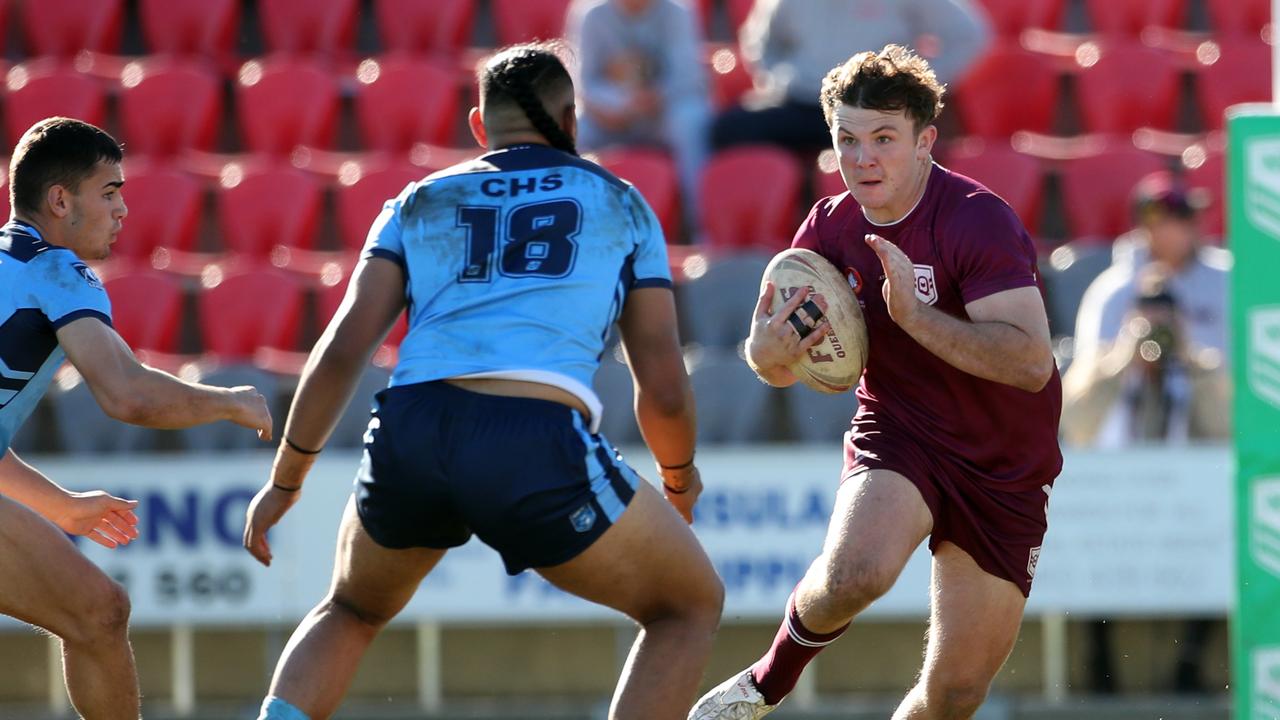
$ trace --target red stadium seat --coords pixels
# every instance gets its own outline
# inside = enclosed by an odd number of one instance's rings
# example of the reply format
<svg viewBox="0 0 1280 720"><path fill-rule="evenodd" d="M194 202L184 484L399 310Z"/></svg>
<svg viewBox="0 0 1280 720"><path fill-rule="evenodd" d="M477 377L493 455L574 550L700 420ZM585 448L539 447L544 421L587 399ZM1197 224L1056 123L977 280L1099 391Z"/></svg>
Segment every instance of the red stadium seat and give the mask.
<svg viewBox="0 0 1280 720"><path fill-rule="evenodd" d="M217 209L221 234L229 252L265 259L278 244L287 248L310 249L313 245L319 222L323 198L321 186L311 175L287 166L225 176L218 192Z"/></svg>
<svg viewBox="0 0 1280 720"><path fill-rule="evenodd" d="M380 168L361 173L351 184L338 184L335 196L335 210L343 247L355 251L363 247L372 223L387 200L394 198L410 183L423 178L428 173L422 168L408 164Z"/></svg>
<svg viewBox="0 0 1280 720"><path fill-rule="evenodd" d="M1222 44L1216 61L1197 69L1197 91L1203 122L1211 129L1221 129L1225 124L1224 112L1230 105L1246 102L1268 102L1271 98L1271 47L1258 40L1251 40Z"/></svg>
<svg viewBox="0 0 1280 720"><path fill-rule="evenodd" d="M187 252L194 248L203 207L204 192L201 183L192 176L169 167L149 165L127 158L124 166L126 183L123 191L129 211L117 243L113 247L113 255L134 260L147 260L155 249L160 247Z"/></svg>
<svg viewBox="0 0 1280 720"><path fill-rule="evenodd" d="M753 87L753 81L745 65L732 46L708 44L706 49L711 87L712 100L715 107L722 110L737 104L742 96Z"/></svg>
<svg viewBox="0 0 1280 720"><path fill-rule="evenodd" d="M184 308L185 294L181 280L174 275L151 270L136 273L117 275L104 281L104 285L111 302L113 326L131 348L173 354L178 348L180 323Z"/></svg>
<svg viewBox="0 0 1280 720"><path fill-rule="evenodd" d="M9 147L13 147L21 135L36 122L47 117L58 115L72 117L101 126L106 118L107 94L102 84L90 77L51 63L34 62L13 67L7 75L6 137Z"/></svg>
<svg viewBox="0 0 1280 720"><path fill-rule="evenodd" d="M1027 130L1046 134L1052 128L1059 95L1059 75L1050 58L1042 54L1027 51L1010 42L998 46L984 56L968 74L960 80L956 91L958 112L967 133L983 137L1007 137L1016 131Z"/></svg>
<svg viewBox="0 0 1280 720"><path fill-rule="evenodd" d="M742 146L723 151L713 156L704 169L699 188L704 228L712 245L723 248L759 248L777 250L787 246L795 230L797 209L802 181L802 172L795 157L788 152L769 146Z"/></svg>
<svg viewBox="0 0 1280 720"><path fill-rule="evenodd" d="M1187 0L1085 0L1086 9L1094 31L1103 35L1124 36L1136 39L1145 27L1152 26L1178 29L1183 27L1187 7Z"/></svg>
<svg viewBox="0 0 1280 720"><path fill-rule="evenodd" d="M216 74L201 64L174 64L151 62L134 62L126 66L122 74L119 98L119 117L123 141L127 143L130 152L156 156L171 156L190 149L208 151L213 148L219 123L222 117L222 82Z"/></svg>
<svg viewBox="0 0 1280 720"><path fill-rule="evenodd" d="M816 168L813 180L814 184L814 194L816 198L823 198L842 194L847 191L847 187L839 170L838 166L826 167L821 164Z"/></svg>
<svg viewBox="0 0 1280 720"><path fill-rule="evenodd" d="M185 56L228 57L234 53L238 37L241 0L139 0L140 27L150 52Z"/></svg>
<svg viewBox="0 0 1280 720"><path fill-rule="evenodd" d="M1100 133L1126 133L1147 126L1168 130L1175 129L1180 98L1182 70L1176 58L1169 54L1134 43L1103 44L1096 63L1081 70L1076 77L1077 98L1082 122L1086 131ZM1135 78L1141 78L1140 83L1135 83Z"/></svg>
<svg viewBox="0 0 1280 720"><path fill-rule="evenodd" d="M11 207L8 182L8 172L0 172L0 216L7 218L11 215ZM8 168L10 158L6 157L0 157L0 166Z"/></svg>
<svg viewBox="0 0 1280 720"><path fill-rule="evenodd" d="M1000 196L1012 207L1028 230L1034 233L1039 224L1043 193L1043 170L1038 159L1015 150L1007 143L1000 142L966 144L947 156L945 165L950 169L978 181Z"/></svg>
<svg viewBox="0 0 1280 720"><path fill-rule="evenodd" d="M339 83L322 67L308 62L285 59L246 62L239 72L236 107L242 136L249 149L255 152L279 155L287 154L300 145L328 148L332 144L340 103Z"/></svg>
<svg viewBox="0 0 1280 720"><path fill-rule="evenodd" d="M416 143L451 145L458 113L459 97L453 69L430 62L402 57L366 60L360 64L357 74L358 83L355 98L355 111L364 146L370 149L393 152L407 151Z"/></svg>
<svg viewBox="0 0 1280 720"><path fill-rule="evenodd" d="M1188 164L1185 174L1186 186L1193 191L1201 191L1206 195L1207 205L1202 211L1200 219L1203 232L1210 237L1223 238L1225 234L1226 183L1224 154L1220 151L1212 151L1196 156L1194 168ZM1184 155L1184 164L1188 158Z"/></svg>
<svg viewBox="0 0 1280 720"><path fill-rule="evenodd" d="M567 13L571 0L491 0L491 9L496 34L500 45L507 45L537 39L550 39L562 36Z"/></svg>
<svg viewBox="0 0 1280 720"><path fill-rule="evenodd" d="M1251 35L1257 39L1264 28L1271 20L1271 0L1205 0L1206 8L1213 29L1218 36L1235 35Z"/></svg>
<svg viewBox="0 0 1280 720"><path fill-rule="evenodd" d="M294 54L329 54L347 52L353 50L359 0L259 0L258 6L265 43L268 51Z"/></svg>
<svg viewBox="0 0 1280 720"><path fill-rule="evenodd" d="M1070 232L1074 238L1092 238L1107 242L1129 229L1132 225L1129 202L1133 186L1147 174L1167 168L1160 156L1134 148L1131 144L1117 142L1114 146L1098 154L1062 162L1060 170L1062 197Z"/></svg>
<svg viewBox="0 0 1280 720"><path fill-rule="evenodd" d="M21 7L22 33L29 54L71 57L83 50L105 53L119 52L124 11L124 0L24 0Z"/></svg>
<svg viewBox="0 0 1280 720"><path fill-rule="evenodd" d="M755 0L725 0L729 19L731 25L731 29L736 37L738 32L748 17L754 5Z"/></svg>
<svg viewBox="0 0 1280 720"><path fill-rule="evenodd" d="M677 238L680 230L680 214L679 181L674 161L665 153L654 150L638 148L621 148L599 153L599 163L611 172L635 185L655 213L669 242Z"/></svg>
<svg viewBox="0 0 1280 720"><path fill-rule="evenodd" d="M247 360L261 347L288 351L296 349L305 297L302 281L292 275L277 270L265 269L206 279L209 284L197 297L200 328L205 351L226 359Z"/></svg>
<svg viewBox="0 0 1280 720"><path fill-rule="evenodd" d="M477 0L433 0L427 3L420 0L375 0L374 10L383 45L387 51L409 53L432 53L455 58L468 44L471 34Z"/></svg>
<svg viewBox="0 0 1280 720"><path fill-rule="evenodd" d="M1064 1L1060 0L981 0L989 18L998 33L1006 37L1015 38L1024 30L1030 28L1039 28L1055 30L1060 26Z"/></svg>

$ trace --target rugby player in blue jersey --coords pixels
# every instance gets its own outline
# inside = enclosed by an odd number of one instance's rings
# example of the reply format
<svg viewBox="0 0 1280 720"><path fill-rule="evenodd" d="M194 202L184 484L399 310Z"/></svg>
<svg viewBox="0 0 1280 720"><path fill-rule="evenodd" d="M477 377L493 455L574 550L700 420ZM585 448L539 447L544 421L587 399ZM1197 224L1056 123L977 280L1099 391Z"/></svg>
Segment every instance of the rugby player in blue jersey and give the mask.
<svg viewBox="0 0 1280 720"><path fill-rule="evenodd" d="M14 434L31 413L64 360L72 362L107 415L125 422L157 428L180 428L225 419L255 430L270 440L272 423L265 399L253 387L222 388L189 383L141 364L112 327L108 294L87 262L106 258L127 214L123 193L122 147L102 129L70 118L49 118L33 125L16 144L9 171L12 217L0 231L0 612L47 630L62 639L64 676L72 705L86 719L138 719L139 693L132 653L127 636L129 602L125 589L85 558L63 533L82 535L110 549L136 538L134 504L101 491L69 493L22 460L9 447Z"/></svg>
<svg viewBox="0 0 1280 720"><path fill-rule="evenodd" d="M687 523L702 483L694 466L695 422L691 393L680 350L664 239L654 214L635 188L575 154L574 85L551 46L523 45L499 51L479 72L480 107L470 111L471 132L488 153L411 184L377 216L344 301L307 361L269 481L250 505L244 544L264 564L272 559L266 533L298 499L309 467L331 432L375 348L406 306L410 325L388 388L377 395L354 493L341 524L332 590L301 623L282 654L261 717L275 719L324 718L335 712L370 641L401 610L448 549L466 543L474 534L501 554L509 574L531 569L568 592L624 612L643 626L614 695L610 718L676 719L685 717L707 660L721 611L723 588ZM635 412L662 479L667 501L626 464L597 429L601 412L626 412L625 408L602 408L591 383L613 322L618 321L636 388Z"/></svg>

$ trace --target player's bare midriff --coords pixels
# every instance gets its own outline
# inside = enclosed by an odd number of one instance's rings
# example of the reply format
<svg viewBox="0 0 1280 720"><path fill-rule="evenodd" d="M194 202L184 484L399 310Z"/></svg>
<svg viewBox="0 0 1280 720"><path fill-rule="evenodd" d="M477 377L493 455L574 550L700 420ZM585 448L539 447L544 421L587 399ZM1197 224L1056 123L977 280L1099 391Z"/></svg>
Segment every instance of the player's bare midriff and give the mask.
<svg viewBox="0 0 1280 720"><path fill-rule="evenodd" d="M545 384L519 380L480 378L452 378L444 381L466 390L483 394L539 399L556 402L570 407L576 410L589 420L591 415L585 404L573 394L563 389Z"/></svg>

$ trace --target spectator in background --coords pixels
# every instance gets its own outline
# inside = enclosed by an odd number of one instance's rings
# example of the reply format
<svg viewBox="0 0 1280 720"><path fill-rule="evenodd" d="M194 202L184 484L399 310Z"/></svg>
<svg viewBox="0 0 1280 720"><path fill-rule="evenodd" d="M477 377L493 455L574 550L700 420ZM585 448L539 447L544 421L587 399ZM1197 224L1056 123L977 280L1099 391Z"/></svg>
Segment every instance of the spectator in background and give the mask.
<svg viewBox="0 0 1280 720"><path fill-rule="evenodd" d="M799 152L817 152L831 145L830 129L826 125L818 100L822 81L828 71L859 49L894 43L910 45L927 58L938 79L946 84L960 77L985 49L992 33L986 16L969 0L757 0L739 35L741 54L753 76L754 88L741 105L719 115L712 126L712 144L717 149L745 143L774 143Z"/></svg>
<svg viewBox="0 0 1280 720"><path fill-rule="evenodd" d="M1164 171L1145 177L1134 189L1135 230L1117 240L1115 262L1086 291L1077 317L1075 359L1063 378L1064 398L1061 426L1064 441L1078 447L1117 448L1140 443L1177 444L1200 441L1226 441L1230 434L1230 380L1227 364L1227 283L1231 257L1224 249L1202 246L1196 216L1200 205ZM1185 625L1179 645L1174 688L1181 692L1204 690L1201 665L1210 625L1209 620L1191 620ZM1113 692L1110 632L1101 619L1090 626L1093 690Z"/></svg>
<svg viewBox="0 0 1280 720"><path fill-rule="evenodd" d="M579 57L579 145L587 151L618 145L663 147L673 153L678 168L684 211L690 227L697 227L697 183L707 155L710 103L706 71L701 58L702 35L693 11L679 0L577 0L571 10L565 34Z"/></svg>
<svg viewBox="0 0 1280 720"><path fill-rule="evenodd" d="M1229 378L1224 360L1227 351L1226 298L1230 256L1225 250L1203 246L1197 223L1197 202L1166 173L1162 172L1145 177L1134 189L1135 230L1117 240L1116 261L1086 290L1077 318L1074 361L1064 378L1063 438L1075 446L1117 448L1136 442L1180 442L1228 438Z"/></svg>

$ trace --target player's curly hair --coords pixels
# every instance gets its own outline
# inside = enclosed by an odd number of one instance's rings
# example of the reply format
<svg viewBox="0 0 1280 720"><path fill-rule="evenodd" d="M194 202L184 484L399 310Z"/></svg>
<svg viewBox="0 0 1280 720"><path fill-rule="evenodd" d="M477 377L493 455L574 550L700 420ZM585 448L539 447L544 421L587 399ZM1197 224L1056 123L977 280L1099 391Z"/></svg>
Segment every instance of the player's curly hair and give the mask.
<svg viewBox="0 0 1280 720"><path fill-rule="evenodd" d="M502 49L488 60L478 71L477 82L487 106L513 102L520 108L533 126L554 148L577 155L575 141L546 110L545 99L567 89L572 93L572 79L560 57L565 50L563 44L556 42L537 42L515 45Z"/></svg>
<svg viewBox="0 0 1280 720"><path fill-rule="evenodd" d="M11 206L20 213L37 213L42 209L43 196L52 185L60 185L73 193L77 192L81 182L92 175L99 161L117 165L123 158L122 146L110 135L94 125L66 117L50 117L36 123L23 134L15 148L9 165L10 195Z"/></svg>
<svg viewBox="0 0 1280 720"><path fill-rule="evenodd" d="M892 112L904 111L913 122L914 130L918 132L936 120L943 107L942 98L947 87L940 82L926 60L908 48L895 44L888 44L879 52L867 51L856 54L844 63L832 69L824 79L820 95L820 101L827 124L832 125L836 110L842 105Z"/></svg>

